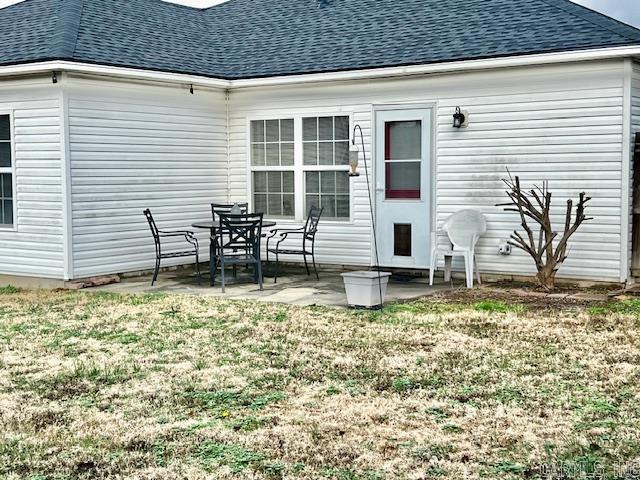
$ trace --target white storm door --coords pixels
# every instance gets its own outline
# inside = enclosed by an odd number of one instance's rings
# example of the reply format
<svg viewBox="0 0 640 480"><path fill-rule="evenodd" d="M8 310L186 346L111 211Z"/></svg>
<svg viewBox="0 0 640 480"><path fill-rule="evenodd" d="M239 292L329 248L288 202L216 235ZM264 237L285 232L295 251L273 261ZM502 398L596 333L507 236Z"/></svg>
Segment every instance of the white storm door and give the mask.
<svg viewBox="0 0 640 480"><path fill-rule="evenodd" d="M381 110L376 112L376 217L380 266L407 268L429 268L430 259L431 193L431 109L412 109L410 110Z"/></svg>

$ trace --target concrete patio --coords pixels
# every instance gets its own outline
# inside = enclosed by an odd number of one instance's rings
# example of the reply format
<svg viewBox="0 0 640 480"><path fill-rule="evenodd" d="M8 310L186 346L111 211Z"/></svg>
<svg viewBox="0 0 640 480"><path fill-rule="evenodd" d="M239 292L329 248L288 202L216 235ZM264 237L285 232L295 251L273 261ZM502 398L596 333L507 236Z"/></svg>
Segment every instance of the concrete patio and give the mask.
<svg viewBox="0 0 640 480"><path fill-rule="evenodd" d="M319 305L341 307L348 306L340 271L324 270L320 271L320 281L313 276L307 276L303 268L295 266L287 266L275 285L272 273L267 270L264 281L264 290L260 291L257 285L252 282L251 276L244 272L240 271L236 280L230 274L227 279L226 294L221 292L219 276L216 280L216 286L210 288L208 274L203 274L202 284L198 285L196 278L191 271L186 270L166 271L161 273L155 286L151 286L151 275L124 278L118 283L91 288L95 290L123 293L151 293L190 294L233 299L248 299L260 301L304 305ZM453 288L462 288L462 284L456 280L454 286L439 279L433 287L429 286L428 278L394 275L390 280L386 298L386 302L405 301L435 294Z"/></svg>

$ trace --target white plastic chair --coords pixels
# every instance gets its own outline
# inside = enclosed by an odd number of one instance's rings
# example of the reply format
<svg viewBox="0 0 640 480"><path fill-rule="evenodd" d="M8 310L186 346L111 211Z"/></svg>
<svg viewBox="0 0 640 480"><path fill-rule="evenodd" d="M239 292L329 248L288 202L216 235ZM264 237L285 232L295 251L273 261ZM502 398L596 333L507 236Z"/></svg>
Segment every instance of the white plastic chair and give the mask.
<svg viewBox="0 0 640 480"><path fill-rule="evenodd" d="M486 233L487 229L486 221L483 215L475 210L467 209L458 212L450 216L444 225L441 233L448 235L449 248L438 246L438 232L432 232L432 244L430 278L430 286L433 284L438 255L444 255L445 263L445 281L450 281L452 260L456 256L464 257L465 264L466 282L468 288L473 288L473 274L475 269L478 284L481 284L480 274L477 267L475 252L475 247L480 237Z"/></svg>

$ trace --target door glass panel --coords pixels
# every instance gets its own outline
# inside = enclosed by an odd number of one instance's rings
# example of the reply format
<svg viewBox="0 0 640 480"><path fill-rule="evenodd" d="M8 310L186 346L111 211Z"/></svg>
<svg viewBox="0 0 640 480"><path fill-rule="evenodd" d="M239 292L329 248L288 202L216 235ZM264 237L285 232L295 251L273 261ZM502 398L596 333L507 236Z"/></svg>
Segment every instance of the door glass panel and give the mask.
<svg viewBox="0 0 640 480"><path fill-rule="evenodd" d="M385 137L386 141L385 156L385 160L417 160L422 158L422 122L419 120L415 121L394 121L385 123Z"/></svg>
<svg viewBox="0 0 640 480"><path fill-rule="evenodd" d="M411 257L412 253L411 230L412 232L411 224L394 224L394 256Z"/></svg>
<svg viewBox="0 0 640 480"><path fill-rule="evenodd" d="M386 178L385 189L385 195L386 199L421 199L421 162L385 162L385 174Z"/></svg>

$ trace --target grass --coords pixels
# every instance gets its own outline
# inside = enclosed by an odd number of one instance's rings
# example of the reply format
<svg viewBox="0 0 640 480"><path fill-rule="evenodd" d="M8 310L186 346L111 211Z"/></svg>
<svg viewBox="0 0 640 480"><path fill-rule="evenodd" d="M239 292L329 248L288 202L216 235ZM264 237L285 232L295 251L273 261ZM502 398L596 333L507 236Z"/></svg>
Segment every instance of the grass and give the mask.
<svg viewBox="0 0 640 480"><path fill-rule="evenodd" d="M34 292L0 288L0 479L62 480L104 478L173 479L528 479L631 478L640 450L640 302L633 300L584 306L536 308L499 298L439 298L390 306L381 312L347 311L318 307L303 308L187 296L94 294L82 292Z"/></svg>

